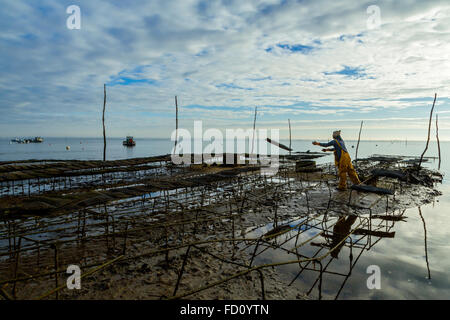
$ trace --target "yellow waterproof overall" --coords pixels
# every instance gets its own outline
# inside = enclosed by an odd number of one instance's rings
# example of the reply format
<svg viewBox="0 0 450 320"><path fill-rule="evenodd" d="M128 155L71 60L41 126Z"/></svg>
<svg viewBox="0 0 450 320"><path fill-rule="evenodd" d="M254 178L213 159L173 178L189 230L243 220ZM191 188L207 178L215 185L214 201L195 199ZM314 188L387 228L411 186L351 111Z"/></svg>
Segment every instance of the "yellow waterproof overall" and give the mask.
<svg viewBox="0 0 450 320"><path fill-rule="evenodd" d="M336 157L336 151L334 152L335 154L335 163L338 169L339 178L340 178L338 189L346 189L347 187L347 174L349 175L350 179L353 183L354 184L359 184L361 183L355 169L354 168L351 162L350 156L349 156L348 152L345 152L337 140L335 139L336 142L341 149L341 155L340 160L341 161L337 162Z"/></svg>

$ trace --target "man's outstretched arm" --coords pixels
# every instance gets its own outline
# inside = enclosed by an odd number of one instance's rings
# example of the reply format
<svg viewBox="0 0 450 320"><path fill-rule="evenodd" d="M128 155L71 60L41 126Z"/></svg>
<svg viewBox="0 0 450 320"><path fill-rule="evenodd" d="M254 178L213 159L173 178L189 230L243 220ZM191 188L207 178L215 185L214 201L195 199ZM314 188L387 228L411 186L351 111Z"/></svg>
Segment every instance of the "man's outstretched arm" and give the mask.
<svg viewBox="0 0 450 320"><path fill-rule="evenodd" d="M334 140L329 141L331 142L325 143L320 143L316 141L313 141L312 144L315 145L324 147L335 146L335 144Z"/></svg>

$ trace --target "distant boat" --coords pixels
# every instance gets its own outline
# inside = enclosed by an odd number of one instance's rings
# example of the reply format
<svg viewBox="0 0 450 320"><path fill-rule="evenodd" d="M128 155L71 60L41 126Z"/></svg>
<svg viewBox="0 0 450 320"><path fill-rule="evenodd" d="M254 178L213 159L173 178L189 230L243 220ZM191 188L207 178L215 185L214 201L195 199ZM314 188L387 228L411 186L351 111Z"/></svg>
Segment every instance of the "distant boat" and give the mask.
<svg viewBox="0 0 450 320"><path fill-rule="evenodd" d="M29 139L28 139L14 138L16 139L12 139L11 142L16 143L22 144L29 143Z"/></svg>
<svg viewBox="0 0 450 320"><path fill-rule="evenodd" d="M127 136L125 141L123 141L123 145L126 146L135 146L136 144L136 143L132 136Z"/></svg>
<svg viewBox="0 0 450 320"><path fill-rule="evenodd" d="M40 137L36 137L32 139L30 138L25 139L21 138L20 139L18 138L12 139L11 142L23 144L34 143L41 143L45 140L44 139Z"/></svg>

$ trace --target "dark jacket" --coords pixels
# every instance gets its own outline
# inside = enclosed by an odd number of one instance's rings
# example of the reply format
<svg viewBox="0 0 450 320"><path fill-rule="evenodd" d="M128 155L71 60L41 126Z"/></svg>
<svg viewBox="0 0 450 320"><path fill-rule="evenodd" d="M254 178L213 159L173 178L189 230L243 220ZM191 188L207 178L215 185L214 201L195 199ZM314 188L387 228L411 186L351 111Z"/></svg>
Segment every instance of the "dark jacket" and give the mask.
<svg viewBox="0 0 450 320"><path fill-rule="evenodd" d="M341 150L343 150L348 153L344 142L340 136L337 137L337 138L327 143L320 143L319 145L323 147L326 147L333 146L336 153L336 159L339 163L341 156ZM339 144L336 141L336 139L339 143Z"/></svg>

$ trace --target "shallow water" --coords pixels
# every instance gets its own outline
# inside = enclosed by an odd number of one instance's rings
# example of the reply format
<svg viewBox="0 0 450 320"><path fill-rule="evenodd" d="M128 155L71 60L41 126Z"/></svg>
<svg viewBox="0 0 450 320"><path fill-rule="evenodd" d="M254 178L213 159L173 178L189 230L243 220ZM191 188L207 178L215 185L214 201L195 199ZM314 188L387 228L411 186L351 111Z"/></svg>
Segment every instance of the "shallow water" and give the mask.
<svg viewBox="0 0 450 320"><path fill-rule="evenodd" d="M333 259L329 256L322 261L324 269L320 297L324 299L449 299L450 282L447 271L450 264L447 227L443 222L449 221L446 209L450 203L449 197L440 197L438 202L421 207L422 218L426 221L428 265L425 257L424 225L417 208L407 209L403 216L406 217L406 221L390 222L392 221L376 222L388 227L380 231L395 232L394 238L379 238L375 236L352 235L341 249L337 251L337 258ZM303 294L311 290L309 297L319 298L319 289L317 281L319 276L318 265L314 265L315 270L305 270L298 276L300 269L298 264L290 264L277 269L286 285L296 278L292 285ZM275 248L269 248L255 258L255 265L296 260L296 256ZM310 221L307 225L301 225L299 229L303 231L298 238L298 243L309 240L320 232L323 225L319 223L314 228L315 222ZM380 268L381 289L370 290L367 286L368 275L367 268L374 265ZM306 257L321 256L328 250L320 251L319 247L308 244L299 248L298 253ZM287 234L277 239L279 244L290 238L291 240L283 244L283 248L290 249L295 248L297 227ZM272 223L248 233L249 238L262 235L273 228ZM305 221L305 217L289 221L289 227L295 227ZM333 225L339 217L331 217L327 219L327 226ZM325 243L325 239L319 235L312 243ZM350 222L352 228L356 228L359 223L364 223L358 219ZM450 192L450 186L444 185L444 192ZM349 245L350 238L353 244L352 250ZM302 266L313 268L312 264L306 266L304 262ZM428 267L432 278L428 278ZM320 221L323 216L319 216L316 221ZM352 261L349 257L352 252Z"/></svg>
<svg viewBox="0 0 450 320"><path fill-rule="evenodd" d="M350 276L346 277L350 270L350 251L349 247L343 247L339 253L338 259L334 259L327 268L331 273L323 273L321 293L323 299L450 299L450 293L450 251L449 236L450 216L448 210L450 206L450 184L448 178L450 167L448 161L449 143L444 141L441 145L442 158L441 171L444 175L443 184L436 187L444 194L436 198L434 202L421 207L422 216L425 222L427 240L428 266L426 261L425 246L425 231L423 221L419 214L419 208L408 208L405 213L406 221L396 222L390 231L395 231L395 238L383 238L369 249L353 249L353 263L358 259L351 271ZM410 155L420 155L424 150L425 142L372 142L362 141L359 151L360 158L373 154ZM313 285L318 278L319 272L305 270L292 285L299 289L302 293L307 292L313 287L310 293L311 298L319 298L318 285ZM367 268L374 265L379 266L381 274L381 289L368 289L367 281L372 272L368 272ZM288 256L280 250L269 250L261 258L263 263L294 259L292 255ZM299 272L299 265L286 265L279 269L288 284ZM426 156L437 156L437 146L433 141L429 147ZM431 168L437 168L439 160L431 160L425 165ZM353 143L349 140L346 146L354 158ZM311 257L317 249L310 246L310 251L300 252ZM317 231L310 229L310 237ZM323 261L325 265L331 260L327 258ZM330 157L321 161L331 161ZM428 272L429 267L430 279Z"/></svg>
<svg viewBox="0 0 450 320"><path fill-rule="evenodd" d="M44 143L36 143L24 144L10 143L10 139L0 138L0 161L5 161L31 159L61 159L65 160L69 159L86 160L103 160L103 138L44 138ZM107 143L106 156L107 160L112 160L128 158L142 157L165 154L169 153L173 144L170 140L156 139L136 139L137 143L136 147L128 147L121 145L124 139L116 138L108 138ZM70 146L70 150L66 150L66 146Z"/></svg>
<svg viewBox="0 0 450 320"><path fill-rule="evenodd" d="M336 274L324 274L322 286L322 296L326 299L356 299L450 299L450 278L448 274L450 267L450 252L449 237L450 215L448 211L450 204L450 183L444 175L443 184L437 187L444 194L436 198L435 202L421 207L421 212L426 224L428 259L431 279L428 279L428 271L425 254L424 226L417 207L406 210L406 222L396 222L392 230L396 232L394 238L383 238L368 250L363 250L356 263L349 277L341 276L336 273L348 274L350 265L349 248L343 247L339 254L339 258L333 260L329 268ZM10 144L8 139L0 139L0 161L31 159L102 159L103 140L98 138L49 138L40 144ZM107 139L107 160L157 155L170 153L174 142L167 139L136 139L137 147L129 148L122 146L122 139ZM375 154L410 155L420 155L424 149L425 142L360 141L359 158ZM318 276L317 272L306 270L293 284L302 292L308 291ZM381 271L381 289L368 289L366 284L369 276L366 268L371 265L378 265ZM450 163L446 161L450 155L450 142L441 142L442 160L441 170L446 176L450 171ZM292 144L294 150L303 151L321 151L319 147L312 146L310 141L294 140ZM290 282L296 275L299 269L298 265L289 265L279 269L286 281ZM282 252L273 250L267 252L265 256L260 258L268 261L281 259ZM437 143L431 142L426 156L437 156ZM356 141L346 141L347 147L352 157L355 157ZM437 160L431 160L426 165L433 168L437 167ZM359 250L353 249L353 263L358 258ZM331 155L318 160L318 162L331 162ZM318 294L317 286L311 292L311 297L315 298ZM70 151L65 150L65 146L71 146ZM289 144L289 142L281 140L280 143Z"/></svg>

